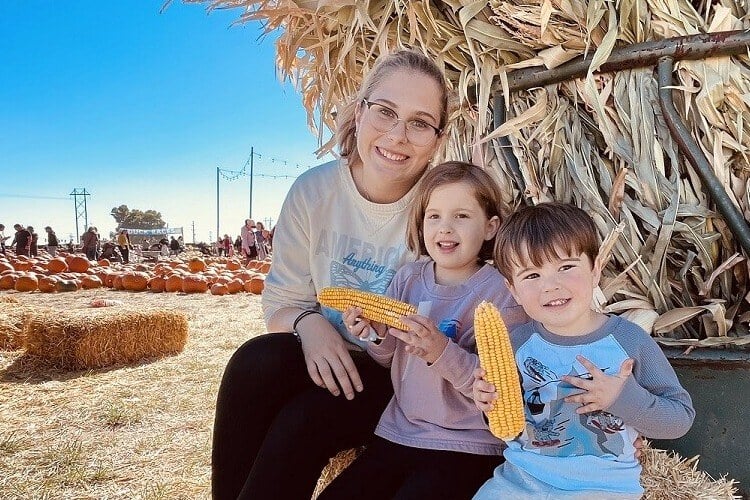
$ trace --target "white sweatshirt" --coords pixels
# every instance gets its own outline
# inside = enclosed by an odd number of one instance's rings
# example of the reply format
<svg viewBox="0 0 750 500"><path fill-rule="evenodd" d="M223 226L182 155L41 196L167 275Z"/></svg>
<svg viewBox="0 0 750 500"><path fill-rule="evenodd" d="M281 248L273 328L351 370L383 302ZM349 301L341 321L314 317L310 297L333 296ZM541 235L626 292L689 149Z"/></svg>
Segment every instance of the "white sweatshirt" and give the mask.
<svg viewBox="0 0 750 500"><path fill-rule="evenodd" d="M397 270L405 263L415 260L415 255L406 248L406 227L410 206L414 199L416 188L412 189L398 201L388 204L378 204L370 202L361 196L357 190L345 160L336 160L311 169L303 174L295 181L286 197L275 229L273 263L265 284L262 302L266 323L279 308L294 306L307 309L317 308L317 292L325 286L342 286L380 293L384 293ZM364 344L349 334L343 324L340 313L324 307L322 313L346 339L360 346Z"/></svg>

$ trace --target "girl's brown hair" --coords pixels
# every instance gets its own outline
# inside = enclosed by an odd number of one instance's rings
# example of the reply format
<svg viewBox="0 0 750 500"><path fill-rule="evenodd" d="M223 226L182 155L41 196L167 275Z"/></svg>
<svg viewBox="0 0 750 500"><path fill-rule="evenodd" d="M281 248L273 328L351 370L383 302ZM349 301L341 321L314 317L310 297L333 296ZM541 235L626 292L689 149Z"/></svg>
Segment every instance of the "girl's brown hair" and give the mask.
<svg viewBox="0 0 750 500"><path fill-rule="evenodd" d="M381 57L367 75L360 88L354 100L339 111L337 118L337 140L340 156L347 159L349 164L357 163L360 159L356 142L356 110L363 100L371 97L373 89L379 85L383 80L393 73L400 70L407 70L423 74L433 79L438 85L441 90L440 103L441 107L440 122L438 128L444 129L448 116L448 91L447 82L443 74L434 61L422 53L414 50L401 50Z"/></svg>
<svg viewBox="0 0 750 500"><path fill-rule="evenodd" d="M420 182L414 203L411 210L407 227L407 247L421 256L428 255L424 241L424 217L431 196L435 189L441 186L462 182L470 185L473 189L475 197L488 219L497 216L502 223L504 213L508 211L503 202L499 188L493 178L480 167L469 163L458 161L448 161L440 164L428 170ZM494 243L492 239L483 243L478 259L483 262L491 259Z"/></svg>
<svg viewBox="0 0 750 500"><path fill-rule="evenodd" d="M498 232L494 253L495 264L502 275L512 282L515 269L530 263L538 267L552 260L582 253L588 255L593 265L599 250L599 243L597 230L593 220L585 211L569 203L550 202L521 208L509 216Z"/></svg>

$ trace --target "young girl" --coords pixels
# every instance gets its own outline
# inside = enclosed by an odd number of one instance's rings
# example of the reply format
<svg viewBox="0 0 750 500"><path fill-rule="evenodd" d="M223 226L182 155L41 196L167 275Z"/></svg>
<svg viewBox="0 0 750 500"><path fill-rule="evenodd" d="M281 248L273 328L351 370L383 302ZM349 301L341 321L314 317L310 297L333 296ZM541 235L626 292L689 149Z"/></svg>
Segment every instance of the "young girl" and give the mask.
<svg viewBox="0 0 750 500"><path fill-rule="evenodd" d="M469 498L497 464L502 443L490 434L480 412L471 400L472 372L478 365L473 328L473 310L483 300L493 300L511 325L523 323L527 318L511 297L502 277L495 268L484 261L490 257L501 214L501 200L495 181L479 167L461 162L447 162L428 171L421 183L408 225L407 246L421 256L430 256L399 269L385 294L418 307L419 314L402 317L409 330L405 332L359 318L362 309L352 308L343 315L344 323L352 334L362 339L369 338L373 329L381 340L369 344L367 351L379 364L391 367L391 378L395 393L376 427L374 440L361 456L325 489L319 499L448 498Z"/></svg>

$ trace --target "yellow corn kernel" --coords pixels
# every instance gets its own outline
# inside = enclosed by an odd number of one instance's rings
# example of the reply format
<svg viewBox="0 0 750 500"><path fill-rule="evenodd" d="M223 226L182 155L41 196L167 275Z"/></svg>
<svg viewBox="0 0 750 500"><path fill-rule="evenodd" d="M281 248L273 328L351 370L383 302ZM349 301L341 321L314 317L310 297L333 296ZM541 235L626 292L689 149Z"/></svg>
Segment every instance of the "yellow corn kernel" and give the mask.
<svg viewBox="0 0 750 500"><path fill-rule="evenodd" d="M381 295L360 290L341 287L326 287L321 290L318 296L319 304L343 312L354 306L361 308L363 317L369 320L379 322L405 331L409 328L398 318L405 315L416 314L416 308L409 304Z"/></svg>
<svg viewBox="0 0 750 500"><path fill-rule="evenodd" d="M487 413L490 431L496 436L502 439L512 439L522 432L525 424L524 408L519 377L509 336L508 330L498 310L492 303L482 302L476 308L474 318L475 335L480 365L486 371L485 379L494 385L497 391L497 399L492 410Z"/></svg>

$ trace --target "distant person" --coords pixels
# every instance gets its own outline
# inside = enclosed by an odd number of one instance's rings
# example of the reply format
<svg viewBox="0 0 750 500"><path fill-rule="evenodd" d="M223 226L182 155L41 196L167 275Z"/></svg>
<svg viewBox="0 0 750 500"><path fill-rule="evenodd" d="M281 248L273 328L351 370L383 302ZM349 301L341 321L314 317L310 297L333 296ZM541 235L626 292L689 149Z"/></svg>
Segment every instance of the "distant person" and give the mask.
<svg viewBox="0 0 750 500"><path fill-rule="evenodd" d="M29 250L29 255L33 257L38 256L38 234L34 230L33 226L27 226L27 230L31 235Z"/></svg>
<svg viewBox="0 0 750 500"><path fill-rule="evenodd" d="M234 250L236 255L240 256L242 251L242 240L240 235L238 235L234 242Z"/></svg>
<svg viewBox="0 0 750 500"><path fill-rule="evenodd" d="M127 229L122 229L117 237L117 242L118 248L123 259L123 263L128 264L129 262L129 251L131 247L129 236Z"/></svg>
<svg viewBox="0 0 750 500"><path fill-rule="evenodd" d="M257 259L258 254L255 231L256 227L255 221L252 219L246 219L244 225L242 226L240 234L242 242L242 253L248 260Z"/></svg>
<svg viewBox="0 0 750 500"><path fill-rule="evenodd" d="M177 239L176 240L174 236L172 236L170 240L169 247L171 255L178 255L180 252L180 245Z"/></svg>
<svg viewBox="0 0 750 500"><path fill-rule="evenodd" d="M10 238L10 236L5 236L4 232L5 228L4 224L0 224L0 251L4 256L6 253L6 248L5 244L6 240Z"/></svg>
<svg viewBox="0 0 750 500"><path fill-rule="evenodd" d="M97 252L99 244L99 236L95 227L91 226L86 231L81 238L82 250L85 254L88 260L92 261L96 260L97 256Z"/></svg>
<svg viewBox="0 0 750 500"><path fill-rule="evenodd" d="M59 245L58 239L55 233L50 226L47 226L44 228L47 234L47 251L52 257L56 256L57 249Z"/></svg>
<svg viewBox="0 0 750 500"><path fill-rule="evenodd" d="M226 257L231 257L233 254L233 243L231 237L227 234L225 234L223 238L221 243Z"/></svg>
<svg viewBox="0 0 750 500"><path fill-rule="evenodd" d="M255 237L256 235L256 242L258 253L258 259L263 260L267 257L268 253L268 248L267 243L269 236L269 231L265 229L264 225L259 220L256 224Z"/></svg>
<svg viewBox="0 0 750 500"><path fill-rule="evenodd" d="M30 252L31 238L32 236L30 232L20 224L15 224L14 228L16 232L11 245L15 247L15 252L17 256L29 256Z"/></svg>

